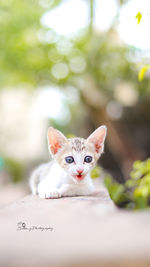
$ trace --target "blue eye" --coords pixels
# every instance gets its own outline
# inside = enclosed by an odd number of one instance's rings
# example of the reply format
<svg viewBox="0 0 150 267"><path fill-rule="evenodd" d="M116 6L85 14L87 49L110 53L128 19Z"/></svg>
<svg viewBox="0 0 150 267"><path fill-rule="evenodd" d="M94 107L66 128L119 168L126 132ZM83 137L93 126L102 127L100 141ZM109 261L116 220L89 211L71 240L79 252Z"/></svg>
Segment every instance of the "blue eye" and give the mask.
<svg viewBox="0 0 150 267"><path fill-rule="evenodd" d="M74 162L74 158L71 156L69 156L65 158L66 162L70 164Z"/></svg>
<svg viewBox="0 0 150 267"><path fill-rule="evenodd" d="M92 161L92 156L87 156L84 158L84 162L89 163Z"/></svg>

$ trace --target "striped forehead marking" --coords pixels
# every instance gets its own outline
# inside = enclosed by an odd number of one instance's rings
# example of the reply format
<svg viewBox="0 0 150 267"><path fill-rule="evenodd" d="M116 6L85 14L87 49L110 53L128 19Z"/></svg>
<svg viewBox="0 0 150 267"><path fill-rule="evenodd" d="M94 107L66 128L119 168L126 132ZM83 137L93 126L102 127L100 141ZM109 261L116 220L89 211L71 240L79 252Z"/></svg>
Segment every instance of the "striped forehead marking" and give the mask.
<svg viewBox="0 0 150 267"><path fill-rule="evenodd" d="M72 149L79 152L84 150L86 148L85 145L85 140L82 138L73 138L69 140L71 144Z"/></svg>

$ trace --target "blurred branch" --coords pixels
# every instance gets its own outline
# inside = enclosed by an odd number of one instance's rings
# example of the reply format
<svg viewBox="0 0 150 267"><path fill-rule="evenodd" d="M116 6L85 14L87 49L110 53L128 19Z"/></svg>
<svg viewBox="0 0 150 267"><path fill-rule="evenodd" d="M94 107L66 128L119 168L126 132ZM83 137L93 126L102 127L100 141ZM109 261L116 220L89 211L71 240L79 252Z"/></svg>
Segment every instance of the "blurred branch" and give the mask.
<svg viewBox="0 0 150 267"><path fill-rule="evenodd" d="M91 83L89 79L86 79L87 83L86 82L86 86L82 91L82 99L85 104L88 108L92 118L95 124L95 128L102 124L104 124L108 127L108 131L107 140L109 148L113 156L118 159L118 163L121 162L123 174L126 179L130 176L129 175L133 162L138 159L142 159L142 154L134 144L134 143L131 136L130 137L128 133L125 128L122 124L119 128L115 126L109 118L105 110L105 103L102 104L99 100L99 105L95 102L91 100L93 99L92 95L96 91L97 96L95 97L98 99L104 99L102 92L100 92L99 98L98 98L99 90L93 87L94 83L94 81L92 82Z"/></svg>
<svg viewBox="0 0 150 267"><path fill-rule="evenodd" d="M93 26L94 12L95 0L89 0L90 2L89 7L90 5L90 19L89 30L92 35L93 30Z"/></svg>

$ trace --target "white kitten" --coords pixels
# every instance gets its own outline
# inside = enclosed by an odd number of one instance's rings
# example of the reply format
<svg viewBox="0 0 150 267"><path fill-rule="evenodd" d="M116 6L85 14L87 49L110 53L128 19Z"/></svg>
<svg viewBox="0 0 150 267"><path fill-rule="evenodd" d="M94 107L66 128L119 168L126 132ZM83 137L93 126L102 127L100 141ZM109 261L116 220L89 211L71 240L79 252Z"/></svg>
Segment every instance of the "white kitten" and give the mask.
<svg viewBox="0 0 150 267"><path fill-rule="evenodd" d="M106 126L101 126L90 135L87 139L79 138L74 138L68 139L59 131L51 127L48 130L48 138L49 150L53 158L51 162L41 165L33 172L30 181L30 187L33 194L38 194L42 198L58 198L66 196L88 195L94 192L94 188L92 180L90 176L90 171L95 165L98 159L102 153L104 148L104 143L107 131Z"/></svg>

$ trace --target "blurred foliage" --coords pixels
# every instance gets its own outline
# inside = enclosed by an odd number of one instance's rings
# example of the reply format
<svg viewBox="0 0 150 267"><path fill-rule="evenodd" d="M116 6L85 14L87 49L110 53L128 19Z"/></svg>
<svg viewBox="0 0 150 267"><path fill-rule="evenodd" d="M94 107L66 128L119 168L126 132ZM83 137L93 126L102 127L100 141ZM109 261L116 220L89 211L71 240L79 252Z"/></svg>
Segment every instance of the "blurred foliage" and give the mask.
<svg viewBox="0 0 150 267"><path fill-rule="evenodd" d="M91 174L90 174L92 178L99 178L101 175L102 170L100 166L94 166L96 167L92 169Z"/></svg>
<svg viewBox="0 0 150 267"><path fill-rule="evenodd" d="M12 181L13 182L15 183L21 181L24 177L24 165L22 163L15 160L11 158L3 157L4 158L0 158L0 168L1 166L0 170L2 170L6 171L9 175Z"/></svg>
<svg viewBox="0 0 150 267"><path fill-rule="evenodd" d="M0 12L0 31L1 35L0 42L0 64L1 74L0 85L5 86L12 86L21 83L27 83L35 85L40 81L40 78L47 79L49 75L51 63L48 57L49 48L53 49L53 44L41 43L38 37L39 31L41 28L40 19L45 10L50 6L52 8L56 6L60 1L51 1L25 0L21 1L17 0L0 0L1 7ZM45 1L45 7L43 6Z"/></svg>
<svg viewBox="0 0 150 267"><path fill-rule="evenodd" d="M129 179L124 183L126 184L120 184L114 181L111 176L107 176L105 179L105 184L109 192L111 198L117 206L125 208L134 209L140 209L149 208L150 206L150 159L145 160L147 161L136 161L133 165L133 169L130 175L130 179Z"/></svg>
<svg viewBox="0 0 150 267"><path fill-rule="evenodd" d="M0 170L3 170L5 163L3 158L1 156L0 158Z"/></svg>
<svg viewBox="0 0 150 267"><path fill-rule="evenodd" d="M76 137L74 134L70 133L65 136L68 138L68 139Z"/></svg>
<svg viewBox="0 0 150 267"><path fill-rule="evenodd" d="M145 74L150 67L150 65L146 65L146 63L140 70L138 74L138 79L140 82L143 81L144 77ZM142 17L141 11L140 13L139 11L135 17L137 19L137 23L140 24Z"/></svg>
<svg viewBox="0 0 150 267"><path fill-rule="evenodd" d="M146 65L140 69L138 76L138 80L141 81L144 79L144 76L148 69L150 69L150 65Z"/></svg>
<svg viewBox="0 0 150 267"><path fill-rule="evenodd" d="M22 85L26 88L35 87L46 84L70 84L80 88L80 77L85 80L87 75L96 82L96 86L109 98L113 98L113 90L120 80L134 83L135 87L141 92L142 85L138 85L137 76L137 72L133 63L128 60L129 53L134 53L133 48L131 51L120 44L117 40L118 39L117 32L111 28L107 33L100 34L91 30L92 21L86 29L82 30L72 38L61 36L52 29L42 26L40 21L43 14L63 2L56 0L51 1L43 0L11 0L7 1L1 0L0 21L0 29L1 33L0 44L0 68L1 70L0 87L10 87ZM148 88L149 81L144 80L144 88ZM93 6L95 1L89 2L89 15L92 2ZM126 1L120 1L121 4Z"/></svg>

